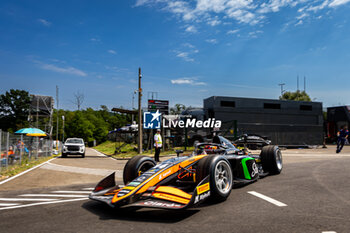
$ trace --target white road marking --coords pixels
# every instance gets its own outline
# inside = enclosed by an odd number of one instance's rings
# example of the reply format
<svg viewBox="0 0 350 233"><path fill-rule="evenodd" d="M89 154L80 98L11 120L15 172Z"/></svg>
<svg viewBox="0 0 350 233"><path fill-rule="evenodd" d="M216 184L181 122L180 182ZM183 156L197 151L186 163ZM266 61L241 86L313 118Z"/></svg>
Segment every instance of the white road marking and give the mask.
<svg viewBox="0 0 350 233"><path fill-rule="evenodd" d="M96 152L98 156L105 157L115 160L113 157L107 156L104 154L95 149L91 148L90 149Z"/></svg>
<svg viewBox="0 0 350 233"><path fill-rule="evenodd" d="M287 205L274 199L259 193L254 191L249 191L248 193L255 196L260 198L273 204L280 207L283 207L287 206Z"/></svg>
<svg viewBox="0 0 350 233"><path fill-rule="evenodd" d="M332 231L324 231L321 233L336 233L338 232Z"/></svg>
<svg viewBox="0 0 350 233"><path fill-rule="evenodd" d="M87 195L72 195L56 194L22 194L24 195L20 195L18 196L29 197L59 197L76 198L87 197Z"/></svg>
<svg viewBox="0 0 350 233"><path fill-rule="evenodd" d="M54 201L48 202L42 202L29 204L14 206L4 207L0 208L0 210L11 209L27 207L41 205L54 204L58 203L71 202L85 200L89 199L87 198L79 198L77 199L61 200Z"/></svg>
<svg viewBox="0 0 350 233"><path fill-rule="evenodd" d="M122 177L122 171L120 170L112 170L102 169L86 168L80 167L68 166L52 163L48 163L44 165L46 166L42 166L41 169L54 170L54 171L67 172L83 174L95 175L102 176L106 176L112 174L114 171L117 177Z"/></svg>
<svg viewBox="0 0 350 233"><path fill-rule="evenodd" d="M19 205L18 203L0 203L0 206L6 206L4 207L8 206L12 206Z"/></svg>
<svg viewBox="0 0 350 233"><path fill-rule="evenodd" d="M83 190L91 190L91 191L95 189L93 188L83 188Z"/></svg>
<svg viewBox="0 0 350 233"><path fill-rule="evenodd" d="M41 198L0 198L0 201L55 201L59 199L55 199Z"/></svg>
<svg viewBox="0 0 350 233"><path fill-rule="evenodd" d="M70 194L68 193L73 194L89 194L92 192L90 191L54 191L51 193L67 193Z"/></svg>
<svg viewBox="0 0 350 233"><path fill-rule="evenodd" d="M5 183L16 178L29 172L46 164L55 159L57 159L55 158L57 157L53 158L43 163L33 167L27 170L20 173L5 180L0 182L0 185Z"/></svg>

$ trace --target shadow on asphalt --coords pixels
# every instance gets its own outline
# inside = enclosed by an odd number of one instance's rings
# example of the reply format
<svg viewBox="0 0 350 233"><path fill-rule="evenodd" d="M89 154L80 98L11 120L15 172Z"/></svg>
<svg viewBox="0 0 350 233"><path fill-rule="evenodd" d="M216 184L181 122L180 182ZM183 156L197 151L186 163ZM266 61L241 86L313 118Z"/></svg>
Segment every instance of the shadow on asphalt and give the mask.
<svg viewBox="0 0 350 233"><path fill-rule="evenodd" d="M82 159L89 158L106 158L108 157L98 156L91 156L89 155L84 158L81 157L83 156L79 155L67 155L67 157L63 158L61 156L57 158L63 159L78 158L82 158Z"/></svg>
<svg viewBox="0 0 350 233"><path fill-rule="evenodd" d="M100 217L101 220L112 220L110 219L118 220L122 220L144 222L169 223L174 223L179 222L199 212L199 210L191 209L174 211L168 210L151 209L143 208L138 210L126 209L118 209L109 207L105 204L92 201L87 201L82 206L83 208Z"/></svg>

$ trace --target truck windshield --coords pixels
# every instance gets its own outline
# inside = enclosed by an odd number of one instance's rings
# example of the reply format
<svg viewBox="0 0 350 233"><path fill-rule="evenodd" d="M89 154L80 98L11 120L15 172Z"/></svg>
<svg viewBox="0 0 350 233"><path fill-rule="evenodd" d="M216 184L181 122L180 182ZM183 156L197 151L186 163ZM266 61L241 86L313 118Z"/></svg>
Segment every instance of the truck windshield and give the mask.
<svg viewBox="0 0 350 233"><path fill-rule="evenodd" d="M83 144L83 140L81 139L68 139L67 138L66 143Z"/></svg>

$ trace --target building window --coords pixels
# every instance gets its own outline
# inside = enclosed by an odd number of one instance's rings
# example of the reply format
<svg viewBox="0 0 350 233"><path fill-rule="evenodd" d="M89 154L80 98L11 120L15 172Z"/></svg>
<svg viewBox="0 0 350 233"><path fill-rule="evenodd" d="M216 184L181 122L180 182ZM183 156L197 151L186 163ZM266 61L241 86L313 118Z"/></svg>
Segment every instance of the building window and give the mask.
<svg viewBox="0 0 350 233"><path fill-rule="evenodd" d="M305 111L312 111L312 105L300 105L300 110Z"/></svg>
<svg viewBox="0 0 350 233"><path fill-rule="evenodd" d="M235 106L235 102L233 101L221 101L220 103L221 107L230 107L234 108Z"/></svg>
<svg viewBox="0 0 350 233"><path fill-rule="evenodd" d="M264 103L264 108L267 109L281 109L281 105L280 104L268 103Z"/></svg>

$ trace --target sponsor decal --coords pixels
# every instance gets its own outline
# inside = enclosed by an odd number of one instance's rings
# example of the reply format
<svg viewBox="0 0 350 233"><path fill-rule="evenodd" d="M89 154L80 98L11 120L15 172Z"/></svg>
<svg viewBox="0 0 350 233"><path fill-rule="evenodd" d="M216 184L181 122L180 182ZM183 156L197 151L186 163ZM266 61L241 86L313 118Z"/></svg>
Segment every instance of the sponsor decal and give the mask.
<svg viewBox="0 0 350 233"><path fill-rule="evenodd" d="M210 191L207 192L202 194L195 197L195 199L194 204L198 203L198 202L203 200L209 197L210 195Z"/></svg>
<svg viewBox="0 0 350 233"><path fill-rule="evenodd" d="M131 190L132 190L136 187L129 186L127 186L122 189Z"/></svg>
<svg viewBox="0 0 350 233"><path fill-rule="evenodd" d="M126 190L122 189L124 190L120 190L117 195L119 197L121 197L129 193L131 190Z"/></svg>
<svg viewBox="0 0 350 233"><path fill-rule="evenodd" d="M195 118L189 118L185 120L168 120L168 122L163 119L163 127L166 128L211 128L220 128L222 122L219 120L214 119L216 118L210 118L204 121L202 120L198 120Z"/></svg>
<svg viewBox="0 0 350 233"><path fill-rule="evenodd" d="M206 120L199 120L189 115L181 116L183 115L164 115L162 118L162 113L160 113L158 109L156 112L144 112L143 119L143 128L146 129L160 129L161 127L166 128L214 128L218 129L221 128L222 122L219 120L214 119L216 118L210 118Z"/></svg>
<svg viewBox="0 0 350 233"><path fill-rule="evenodd" d="M149 112L144 112L144 121L143 128L146 129L160 129L161 127L161 112L160 114L158 109L155 113Z"/></svg>
<svg viewBox="0 0 350 233"><path fill-rule="evenodd" d="M255 177L256 174L258 174L258 168L255 162L253 162L252 165L252 170L251 177Z"/></svg>
<svg viewBox="0 0 350 233"><path fill-rule="evenodd" d="M130 186L131 186L135 187L139 185L141 183L139 182L131 182L127 185Z"/></svg>
<svg viewBox="0 0 350 233"><path fill-rule="evenodd" d="M143 205L157 207L175 208L181 208L182 206L183 205L172 203L167 203L155 201L146 201L142 203Z"/></svg>
<svg viewBox="0 0 350 233"><path fill-rule="evenodd" d="M173 170L170 169L164 173L160 174L159 176L159 180L160 180L171 174L171 171Z"/></svg>
<svg viewBox="0 0 350 233"><path fill-rule="evenodd" d="M206 183L197 187L197 194L199 195L205 192L210 190L210 187L209 183L210 182Z"/></svg>

